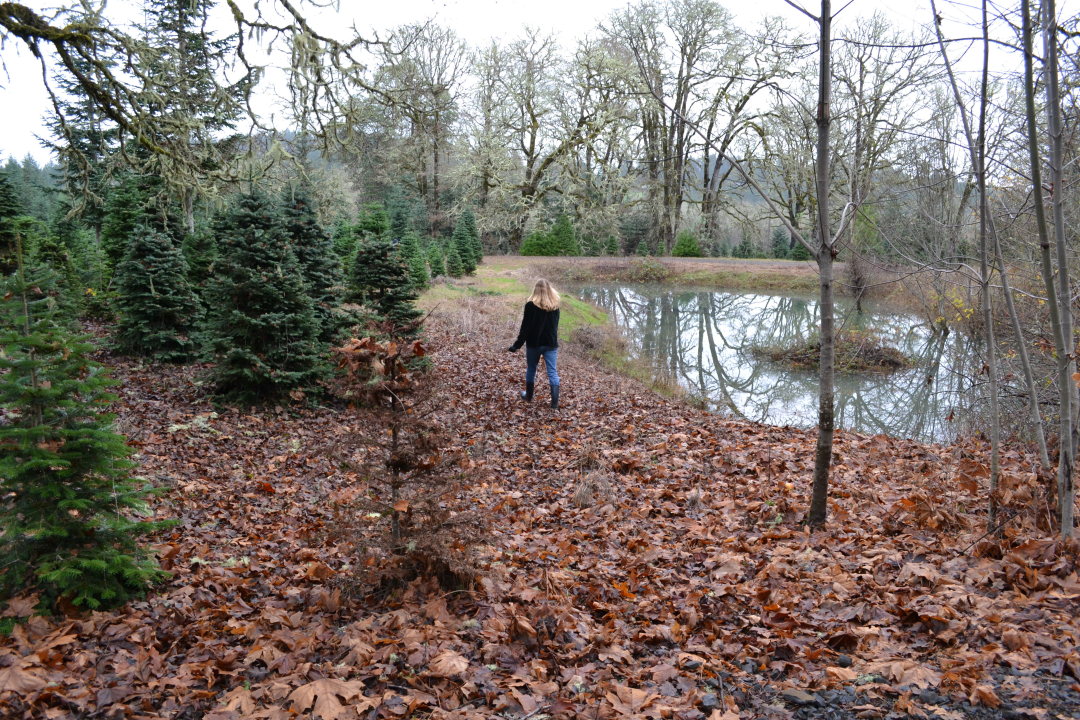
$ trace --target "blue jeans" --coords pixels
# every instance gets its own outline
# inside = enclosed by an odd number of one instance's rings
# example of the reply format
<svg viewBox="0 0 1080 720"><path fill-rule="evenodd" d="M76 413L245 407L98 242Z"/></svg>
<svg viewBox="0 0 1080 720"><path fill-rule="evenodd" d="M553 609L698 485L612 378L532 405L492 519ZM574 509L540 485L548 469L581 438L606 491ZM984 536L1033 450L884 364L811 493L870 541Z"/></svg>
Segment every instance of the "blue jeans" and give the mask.
<svg viewBox="0 0 1080 720"><path fill-rule="evenodd" d="M526 383L534 383L538 362L543 357L550 386L558 386L560 382L557 370L557 347L543 346L536 347L526 347L526 359L527 363L526 378Z"/></svg>

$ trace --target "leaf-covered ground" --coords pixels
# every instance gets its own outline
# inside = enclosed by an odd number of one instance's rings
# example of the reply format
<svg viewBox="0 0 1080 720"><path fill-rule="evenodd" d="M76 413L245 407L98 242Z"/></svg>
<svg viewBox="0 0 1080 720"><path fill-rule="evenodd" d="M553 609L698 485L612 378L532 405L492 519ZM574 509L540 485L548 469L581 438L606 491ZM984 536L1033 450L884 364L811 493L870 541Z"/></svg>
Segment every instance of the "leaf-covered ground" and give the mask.
<svg viewBox="0 0 1080 720"><path fill-rule="evenodd" d="M364 479L334 466L324 451L363 430L363 417L335 409L232 411L213 408L196 382L198 370L116 363L121 380L120 426L138 450L143 475L169 491L156 500L157 514L178 523L155 539L172 580L144 600L116 611L30 619L0 641L0 714L4 717L201 718L784 718L788 717L1065 718L1080 716L1080 592L1076 551L1036 527L1046 519L1030 459L1013 452L1005 460L1004 527L1000 538L985 535L986 451L975 444L946 448L838 432L829 529L810 533L800 524L808 499L815 434L731 421L670 402L565 351L562 358L563 409L552 412L542 379L533 405L517 400L524 358L504 352L514 329L477 306L469 312L433 317L427 336L449 396L440 416L468 456L469 488L456 502L489 516L492 533L478 548L483 573L473 589L447 590L421 579L395 591L365 592L348 535L363 531L365 519L345 511ZM5 614L28 615L34 598L19 598Z"/></svg>

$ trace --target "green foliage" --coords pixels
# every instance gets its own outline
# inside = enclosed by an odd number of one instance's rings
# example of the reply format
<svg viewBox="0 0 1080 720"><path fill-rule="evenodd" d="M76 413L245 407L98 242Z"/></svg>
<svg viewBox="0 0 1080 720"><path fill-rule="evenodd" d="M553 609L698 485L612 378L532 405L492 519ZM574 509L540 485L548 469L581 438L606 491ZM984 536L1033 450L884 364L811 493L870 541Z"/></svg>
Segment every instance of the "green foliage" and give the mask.
<svg viewBox="0 0 1080 720"><path fill-rule="evenodd" d="M473 274L483 253L479 251L478 241L475 235L475 220L470 221L472 227L470 231L470 223L463 214L455 225L451 241L452 246L456 251L462 263L463 274Z"/></svg>
<svg viewBox="0 0 1080 720"><path fill-rule="evenodd" d="M789 256L790 238L788 231L784 228L774 228L772 235L772 249L773 257L779 259L785 259Z"/></svg>
<svg viewBox="0 0 1080 720"><path fill-rule="evenodd" d="M539 231L535 231L528 236L523 242L519 251L522 256L555 256L559 254L555 240L547 233Z"/></svg>
<svg viewBox="0 0 1080 720"><path fill-rule="evenodd" d="M52 234L46 234L36 240L32 260L33 264L46 267L56 273L61 305L72 314L78 314L81 309L82 289L79 274L70 254L64 244Z"/></svg>
<svg viewBox="0 0 1080 720"><path fill-rule="evenodd" d="M621 250L617 236L613 234L607 236L604 249L605 254L611 256L617 256L621 254Z"/></svg>
<svg viewBox="0 0 1080 720"><path fill-rule="evenodd" d="M0 408L6 420L0 426L0 481L5 500L0 508L0 593L7 596L29 585L42 591L49 602L63 597L77 606L93 608L125 602L165 576L148 553L137 544L137 537L161 526L136 518L145 511L150 490L130 477L129 451L123 437L111 430L112 417L103 411L115 399L106 389L115 383L90 356L94 346L70 330L59 312L51 272L19 268L0 295Z"/></svg>
<svg viewBox="0 0 1080 720"><path fill-rule="evenodd" d="M409 230L405 234L398 246L398 253L407 266L409 276L414 288L421 290L429 286L430 276L428 271L426 255L421 246L419 237L415 231Z"/></svg>
<svg viewBox="0 0 1080 720"><path fill-rule="evenodd" d="M213 265L218 255L217 241L211 228L204 225L196 228L194 232L185 235L181 247L188 269L187 276L189 282L196 293L202 296L213 272Z"/></svg>
<svg viewBox="0 0 1080 720"><path fill-rule="evenodd" d="M16 230L13 224L15 218L24 214L24 209L17 195L15 190L5 173L0 173L0 274L6 275L14 271L16 264Z"/></svg>
<svg viewBox="0 0 1080 720"><path fill-rule="evenodd" d="M377 315L379 321L389 326L389 332L393 335L411 335L418 331L418 321L422 314L414 305L417 295L405 264L388 239L370 238L360 243L350 279L349 300L365 305Z"/></svg>
<svg viewBox="0 0 1080 720"><path fill-rule="evenodd" d="M353 251L355 251L355 240L371 237L378 238L383 238L388 236L390 232L390 218L384 206L380 203L373 203L366 205L362 209L357 222L353 227L354 232L360 237L354 239Z"/></svg>
<svg viewBox="0 0 1080 720"><path fill-rule="evenodd" d="M23 214L29 215L39 221L46 222L51 218L59 201L55 166L40 167L32 155L27 154L21 163L10 157L5 165L4 172L17 198Z"/></svg>
<svg viewBox="0 0 1080 720"><path fill-rule="evenodd" d="M796 242L796 243L789 253L789 258L793 260L805 261L811 259L811 254L801 242Z"/></svg>
<svg viewBox="0 0 1080 720"><path fill-rule="evenodd" d="M748 258L757 257L757 252L749 237L744 237L732 250L732 257L739 258Z"/></svg>
<svg viewBox="0 0 1080 720"><path fill-rule="evenodd" d="M352 262L355 256L357 247L357 233L355 226L345 221L341 221L334 226L332 238L333 249L338 259L344 275L348 276L351 270Z"/></svg>
<svg viewBox="0 0 1080 720"><path fill-rule="evenodd" d="M275 205L261 194L253 193L244 196L218 219L215 227L221 254L208 290L210 317L207 327L209 347L215 362L211 377L216 394L224 400L241 404L280 402L312 389L324 372L323 347L318 341L319 328L303 276Z"/></svg>
<svg viewBox="0 0 1080 720"><path fill-rule="evenodd" d="M555 255L568 256L581 256L581 251L572 222L569 216L564 213L559 215L550 231L550 237L556 251Z"/></svg>
<svg viewBox="0 0 1080 720"><path fill-rule="evenodd" d="M459 219L459 224L463 226L463 233L469 240L468 245L473 257L474 266L481 264L483 260L483 249L476 223L475 216L471 209L466 208Z"/></svg>
<svg viewBox="0 0 1080 720"><path fill-rule="evenodd" d="M295 254L308 289L308 293L313 301L315 315L319 325L319 337L322 342L330 343L340 338L345 320L339 310L344 296L343 275L332 241L318 222L316 211L308 190L302 187L286 192L284 199L284 229Z"/></svg>
<svg viewBox="0 0 1080 720"><path fill-rule="evenodd" d="M144 224L135 228L130 237L127 254L115 271L116 295L115 304L120 315L114 339L117 349L124 353L154 358L166 362L186 362L199 350L192 337L201 314L199 301L187 278L187 265L183 254L169 235Z"/></svg>
<svg viewBox="0 0 1080 720"><path fill-rule="evenodd" d="M118 185L114 187L107 197L101 231L101 244L106 256L107 274L111 276L114 269L123 259L126 254L128 241L137 226L148 222L147 205L149 197L145 180L133 174L129 173L123 175Z"/></svg>
<svg viewBox="0 0 1080 720"><path fill-rule="evenodd" d="M702 257L702 252L696 236L691 232L684 230L677 237L676 242L672 250L672 256L677 257Z"/></svg>
<svg viewBox="0 0 1080 720"><path fill-rule="evenodd" d="M432 242L429 246L427 252L427 262L430 267L431 277L434 278L447 274L446 263L443 250L437 242Z"/></svg>
<svg viewBox="0 0 1080 720"><path fill-rule="evenodd" d="M465 266L457 249L452 243L446 255L446 274L453 278L462 277L465 273Z"/></svg>

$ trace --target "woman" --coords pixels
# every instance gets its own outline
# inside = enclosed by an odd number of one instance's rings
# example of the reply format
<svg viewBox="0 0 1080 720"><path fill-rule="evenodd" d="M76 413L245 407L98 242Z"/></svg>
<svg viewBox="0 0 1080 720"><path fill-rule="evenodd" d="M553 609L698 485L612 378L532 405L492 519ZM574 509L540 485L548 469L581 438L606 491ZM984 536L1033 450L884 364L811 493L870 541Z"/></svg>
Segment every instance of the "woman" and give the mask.
<svg viewBox="0 0 1080 720"><path fill-rule="evenodd" d="M525 391L521 393L522 400L531 401L533 397L535 376L539 359L543 356L551 392L551 407L557 410L559 401L560 381L557 371L558 332L560 296L546 279L539 279L526 303L519 334L514 344L507 351L515 352L524 344L526 348L527 367L525 381Z"/></svg>

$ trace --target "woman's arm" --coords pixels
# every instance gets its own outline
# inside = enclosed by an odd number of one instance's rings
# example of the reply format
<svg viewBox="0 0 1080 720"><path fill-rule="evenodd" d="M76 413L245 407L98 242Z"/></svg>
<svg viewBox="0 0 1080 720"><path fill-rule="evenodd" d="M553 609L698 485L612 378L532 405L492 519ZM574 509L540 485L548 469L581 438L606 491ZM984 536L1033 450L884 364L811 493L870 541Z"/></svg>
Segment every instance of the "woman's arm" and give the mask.
<svg viewBox="0 0 1080 720"><path fill-rule="evenodd" d="M508 350L512 352L518 350L521 346L525 344L529 327L530 313L531 303L527 303L525 307L518 335L514 343Z"/></svg>

